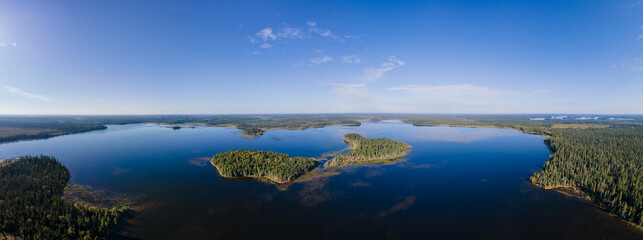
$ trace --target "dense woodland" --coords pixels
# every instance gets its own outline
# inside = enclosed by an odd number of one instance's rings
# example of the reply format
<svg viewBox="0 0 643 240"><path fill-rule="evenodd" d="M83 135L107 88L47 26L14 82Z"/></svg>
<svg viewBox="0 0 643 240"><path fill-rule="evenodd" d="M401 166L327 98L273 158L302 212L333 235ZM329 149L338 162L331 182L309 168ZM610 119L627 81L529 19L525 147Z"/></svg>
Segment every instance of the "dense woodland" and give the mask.
<svg viewBox="0 0 643 240"><path fill-rule="evenodd" d="M355 150L337 156L328 163L329 166L339 166L354 163L381 160L389 160L399 158L405 156L410 146L406 143L385 138L365 138L358 134L351 133L344 136L344 140Z"/></svg>
<svg viewBox="0 0 643 240"><path fill-rule="evenodd" d="M24 157L18 160L14 160L0 167L0 232L16 234L23 239L53 239L60 240L91 239L105 239L116 224L119 217L127 209L123 206L117 206L109 209L90 207L77 203L65 202L61 196L70 176L68 170L53 157L42 156L40 157Z"/></svg>
<svg viewBox="0 0 643 240"><path fill-rule="evenodd" d="M643 226L643 126L638 126L616 126L611 128L577 129L553 129L550 136L545 140L552 152L549 160L544 165L542 171L535 174L530 178L533 182L546 188L565 186L575 187L586 193L606 209L624 219Z"/></svg>
<svg viewBox="0 0 643 240"><path fill-rule="evenodd" d="M515 116L485 116L439 117L416 116L403 119L405 122L420 126L432 126L441 125L474 127L479 126L486 126L517 129L527 133L541 134L546 136L545 142L549 147L552 153L549 160L544 164L542 171L534 174L531 178L532 182L545 188L573 187L582 191L607 210L625 220L643 226L643 120L636 116L629 116L634 120L611 120L607 119L597 120L554 120L530 121L527 117Z"/></svg>
<svg viewBox="0 0 643 240"><path fill-rule="evenodd" d="M211 161L223 177L259 177L266 178L278 183L283 183L291 181L316 167L318 162L314 158L296 157L292 157L288 155L271 151L247 150L232 150L220 153L214 156Z"/></svg>

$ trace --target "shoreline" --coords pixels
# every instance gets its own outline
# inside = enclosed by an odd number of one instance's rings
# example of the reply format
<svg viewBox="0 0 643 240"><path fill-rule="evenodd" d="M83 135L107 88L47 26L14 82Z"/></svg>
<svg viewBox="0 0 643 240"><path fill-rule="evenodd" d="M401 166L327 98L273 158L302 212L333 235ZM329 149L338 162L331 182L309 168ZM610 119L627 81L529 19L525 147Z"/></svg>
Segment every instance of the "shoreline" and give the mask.
<svg viewBox="0 0 643 240"><path fill-rule="evenodd" d="M285 185L293 182L298 178L301 176L289 181L283 181L275 180L269 177L265 176L247 175L249 176L227 176L222 174L218 166L217 166L211 162L210 161L211 164L216 170L219 176L223 178L232 179L241 179L245 178L256 179L262 181L266 181L273 184L278 185Z"/></svg>
<svg viewBox="0 0 643 240"><path fill-rule="evenodd" d="M638 225L632 222L626 220L611 212L606 208L595 200L585 192L574 186L562 186L544 187L530 180L529 181L531 186L542 190L555 192L571 198L574 198L589 204L605 213L610 216L614 217L620 221L638 230L639 231L643 232L643 226Z"/></svg>
<svg viewBox="0 0 643 240"><path fill-rule="evenodd" d="M406 156L412 147L405 143L407 145L404 150L403 155L395 157L390 157L372 158L364 160L350 160L346 162L343 162L339 164L334 164L335 159L343 153L340 153L334 156L323 165L326 167L341 167L349 165L354 165L374 163L382 163L392 161L396 161ZM353 150L357 149L359 145L358 141L348 140L344 135L343 140L350 145L346 148L339 151Z"/></svg>

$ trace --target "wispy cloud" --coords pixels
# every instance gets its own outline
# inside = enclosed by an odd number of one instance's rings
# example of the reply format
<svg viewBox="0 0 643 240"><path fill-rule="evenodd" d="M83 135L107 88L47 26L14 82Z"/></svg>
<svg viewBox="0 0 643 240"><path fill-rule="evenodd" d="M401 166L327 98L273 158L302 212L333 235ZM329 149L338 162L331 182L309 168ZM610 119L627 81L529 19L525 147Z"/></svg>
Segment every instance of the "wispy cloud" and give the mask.
<svg viewBox="0 0 643 240"><path fill-rule="evenodd" d="M278 34L278 37L286 39L303 39L306 37L304 33L301 29L292 27L288 27L280 30Z"/></svg>
<svg viewBox="0 0 643 240"><path fill-rule="evenodd" d="M0 47L7 47L12 46L10 47L15 47L19 44L15 42L0 42Z"/></svg>
<svg viewBox="0 0 643 240"><path fill-rule="evenodd" d="M7 92L18 94L24 96L28 98L37 99L46 102L50 102L54 100L50 98L45 96L32 93L23 91L21 89L13 87L7 86L3 86L2 89Z"/></svg>
<svg viewBox="0 0 643 240"><path fill-rule="evenodd" d="M331 91L333 93L346 100L361 103L369 103L380 102L379 98L369 93L368 84L375 82L384 77L384 74L396 68L403 66L405 63L394 56L391 56L378 67L369 68L364 70L363 74L359 77L361 81L354 83L336 83Z"/></svg>
<svg viewBox="0 0 643 240"><path fill-rule="evenodd" d="M323 56L321 57L310 59L310 62L314 64L320 64L333 61L333 58L329 56Z"/></svg>
<svg viewBox="0 0 643 240"><path fill-rule="evenodd" d="M641 25L639 29L642 31L640 32L638 38L637 36L637 40L639 40L643 39L643 25Z"/></svg>
<svg viewBox="0 0 643 240"><path fill-rule="evenodd" d="M627 69L633 72L636 72L643 71L643 59L639 58L636 58L628 60L622 62L618 64L614 64L613 63L612 68L622 68Z"/></svg>
<svg viewBox="0 0 643 240"><path fill-rule="evenodd" d="M358 38L354 35L349 35L343 36L335 34L329 30L319 28L317 23L313 21L309 21L302 27L291 26L285 27L279 29L267 28L262 29L256 32L254 36L248 36L249 43L258 44L258 47L266 49L270 47L265 47L266 42L272 42L271 47L275 43L287 43L293 40L313 39L316 38L328 39L339 42L343 42L349 39Z"/></svg>
<svg viewBox="0 0 643 240"><path fill-rule="evenodd" d="M266 43L262 43L259 47L263 49L269 49L273 46L270 44Z"/></svg>
<svg viewBox="0 0 643 240"><path fill-rule="evenodd" d="M310 21L306 23L309 28L309 32L316 34L320 36L337 40L344 40L339 36L334 34L329 30L321 29L317 27L317 23L313 21Z"/></svg>
<svg viewBox="0 0 643 240"><path fill-rule="evenodd" d="M348 56L344 56L341 58L343 63L360 63L362 60L360 56L356 55L346 55Z"/></svg>
<svg viewBox="0 0 643 240"><path fill-rule="evenodd" d="M420 95L424 97L439 99L450 99L464 97L481 97L486 98L490 97L511 96L516 96L521 94L517 92L500 90L487 87L477 86L469 84L460 84L456 85L445 85L437 86L425 85L423 86L413 85L390 88L390 90L401 91L412 94Z"/></svg>
<svg viewBox="0 0 643 240"><path fill-rule="evenodd" d="M394 56L390 56L387 60L378 67L366 69L362 77L363 81L367 83L374 82L378 80L384 76L384 74L394 69L402 66L405 65L405 62L398 59Z"/></svg>
<svg viewBox="0 0 643 240"><path fill-rule="evenodd" d="M256 33L256 35L264 41L271 40L276 40L277 38L277 37L273 32L272 28L265 28Z"/></svg>

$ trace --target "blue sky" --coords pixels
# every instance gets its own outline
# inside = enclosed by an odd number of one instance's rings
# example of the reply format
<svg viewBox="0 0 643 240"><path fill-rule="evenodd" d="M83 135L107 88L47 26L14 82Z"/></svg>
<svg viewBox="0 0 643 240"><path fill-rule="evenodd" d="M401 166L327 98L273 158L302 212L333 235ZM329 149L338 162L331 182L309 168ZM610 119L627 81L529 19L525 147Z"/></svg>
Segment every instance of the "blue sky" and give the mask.
<svg viewBox="0 0 643 240"><path fill-rule="evenodd" d="M643 114L643 0L621 1L272 1L28 1L0 0L0 114L176 114L384 112L399 113L572 113Z"/></svg>

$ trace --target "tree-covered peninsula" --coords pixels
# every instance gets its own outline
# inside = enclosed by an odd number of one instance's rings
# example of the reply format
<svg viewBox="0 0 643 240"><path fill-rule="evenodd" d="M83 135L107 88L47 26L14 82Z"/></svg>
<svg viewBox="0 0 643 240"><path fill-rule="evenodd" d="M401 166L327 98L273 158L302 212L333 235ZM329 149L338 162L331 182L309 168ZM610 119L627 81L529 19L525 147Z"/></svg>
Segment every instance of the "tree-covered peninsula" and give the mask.
<svg viewBox="0 0 643 240"><path fill-rule="evenodd" d="M340 166L350 164L374 161L390 160L399 158L405 156L411 147L406 143L385 138L366 138L358 134L351 133L344 136L344 141L348 143L353 151L338 155L327 163L328 166Z"/></svg>
<svg viewBox="0 0 643 240"><path fill-rule="evenodd" d="M116 225L118 219L127 208L123 206L117 206L110 208L102 208L90 207L83 204L64 201L61 195L70 178L69 171L53 157L43 156L40 157L24 157L17 160L13 160L0 166L0 234L15 236L20 239L105 239Z"/></svg>
<svg viewBox="0 0 643 240"><path fill-rule="evenodd" d="M643 225L643 126L615 126L610 128L572 129L551 129L551 135L545 141L552 153L549 159L544 165L542 171L534 174L531 178L532 182L544 188L549 189L571 187L582 191L604 208L622 218L639 225Z"/></svg>
<svg viewBox="0 0 643 240"><path fill-rule="evenodd" d="M545 163L541 171L534 174L531 178L531 182L546 189L572 188L581 191L605 209L623 219L639 226L643 226L643 118L639 116L629 116L625 118L604 118L596 120L554 119L535 121L526 116L495 116L482 115L478 116L414 116L400 119L416 126L436 126L440 125L472 127L492 127L516 129L526 133L540 134L546 136L545 143L549 146L551 153L549 160Z"/></svg>
<svg viewBox="0 0 643 240"><path fill-rule="evenodd" d="M262 179L266 179L279 184L286 183L291 181L311 170L317 166L318 161L313 158L299 157L294 157L284 154L271 151L249 150L232 150L219 153L212 158L211 162L222 177L249 177Z"/></svg>

